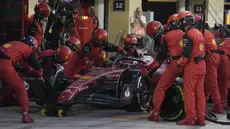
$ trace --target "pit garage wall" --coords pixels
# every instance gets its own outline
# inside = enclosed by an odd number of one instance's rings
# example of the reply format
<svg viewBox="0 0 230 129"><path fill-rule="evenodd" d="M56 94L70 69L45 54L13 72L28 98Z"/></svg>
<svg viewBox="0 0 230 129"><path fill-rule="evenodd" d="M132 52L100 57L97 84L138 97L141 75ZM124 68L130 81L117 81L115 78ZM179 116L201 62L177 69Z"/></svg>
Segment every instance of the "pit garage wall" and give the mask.
<svg viewBox="0 0 230 129"><path fill-rule="evenodd" d="M207 7L208 11L208 13L206 10L207 18L208 19L206 19L211 27L213 27L215 22L222 23L223 25L224 17L224 0L208 0L209 2ZM212 16L213 14L213 18Z"/></svg>
<svg viewBox="0 0 230 129"><path fill-rule="evenodd" d="M213 27L215 22L223 23L224 17L223 19L224 15L224 0L207 0L206 13L206 20L211 28L212 27ZM203 3L201 2L204 0L190 0L190 6L189 10L193 12L194 10L194 8L193 8L195 4ZM179 0L183 2L185 0ZM183 8L183 6L182 6L178 8Z"/></svg>
<svg viewBox="0 0 230 129"><path fill-rule="evenodd" d="M109 0L109 13L107 18L108 20L108 33L109 41L111 42L115 42L117 33L121 30L126 30L126 32L130 32L131 28L129 20L130 16L132 16L136 7L141 7L142 3L142 0L125 0L125 11L113 11L113 4L114 0ZM221 22L222 24L224 13L224 0L207 0L207 5L206 10L206 21L209 23L210 27L213 27L215 22ZM95 6L97 15L99 15L100 23L100 28L104 28L102 19L104 15L103 0L95 0L96 8ZM38 1L39 0L29 0L29 16L33 13L34 7ZM190 3L189 8L190 11L193 12L193 8L195 4L199 4L204 0L190 0L189 3ZM181 11L185 10L185 0L178 0L178 12Z"/></svg>
<svg viewBox="0 0 230 129"><path fill-rule="evenodd" d="M31 16L34 12L34 8L35 6L38 2L38 0L29 0L29 16Z"/></svg>
<svg viewBox="0 0 230 129"><path fill-rule="evenodd" d="M109 39L108 40L113 43L116 39L116 37L117 33L121 30L125 30L129 33L131 30L131 28L129 20L130 16L132 16L133 15L135 10L137 7L141 7L142 3L142 0L125 0L125 11L113 11L113 4L114 0L108 0L109 4L109 6L108 17L104 17L104 10L105 12L104 5L104 0L95 0L95 10L97 15L98 15L100 26L100 28L104 28L104 18L107 19L108 19L108 35ZM38 2L40 0L29 0L29 16L33 14L34 12L34 7Z"/></svg>
<svg viewBox="0 0 230 129"><path fill-rule="evenodd" d="M27 24L28 10L27 12L28 6L28 0L0 0L0 40L0 44L2 44L6 42L17 40L20 40L21 37L25 35L27 28Z"/></svg>
<svg viewBox="0 0 230 129"><path fill-rule="evenodd" d="M120 32L118 31L124 30L129 33L131 30L131 28L129 20L130 16L132 16L133 15L135 10L137 7L141 7L142 3L142 0L125 0L125 11L113 11L113 4L114 0L109 0L109 11L108 20L109 18L108 25L108 35L109 39L108 40L113 43L114 43L116 39L116 35Z"/></svg>

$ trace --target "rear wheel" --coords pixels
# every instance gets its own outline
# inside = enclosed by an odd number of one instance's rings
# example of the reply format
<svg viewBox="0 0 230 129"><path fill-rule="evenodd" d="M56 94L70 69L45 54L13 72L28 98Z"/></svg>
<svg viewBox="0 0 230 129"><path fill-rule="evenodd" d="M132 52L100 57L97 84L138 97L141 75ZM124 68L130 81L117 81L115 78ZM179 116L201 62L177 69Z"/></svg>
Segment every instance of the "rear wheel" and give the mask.
<svg viewBox="0 0 230 129"><path fill-rule="evenodd" d="M161 107L161 109L160 116L164 119L168 121L177 121L183 119L185 117L184 106L184 97L182 87L178 84L173 84L172 87L169 88L166 93L165 98Z"/></svg>

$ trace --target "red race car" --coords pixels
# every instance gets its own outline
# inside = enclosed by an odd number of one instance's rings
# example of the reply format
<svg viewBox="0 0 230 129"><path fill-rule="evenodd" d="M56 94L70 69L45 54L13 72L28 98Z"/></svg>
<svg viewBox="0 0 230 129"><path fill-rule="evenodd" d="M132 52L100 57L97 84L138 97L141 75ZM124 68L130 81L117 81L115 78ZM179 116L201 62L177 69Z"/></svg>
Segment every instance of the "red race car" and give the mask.
<svg viewBox="0 0 230 129"><path fill-rule="evenodd" d="M87 73L76 80L63 77L65 76L61 75L62 67L56 67L56 72L54 77L52 83L48 84L48 83L45 84L39 81L33 81L29 82L32 88L35 93L47 107L42 110L42 114L54 115L63 116L68 112L72 105L77 104L88 104L96 106L103 106L104 108L111 107L125 110L130 112L134 112L149 111L151 107L150 106L152 102L152 95L155 87L161 75L165 68L166 64L163 64L155 73L150 81L143 79L141 75L141 69L146 62L147 61L153 61L150 56L145 54L145 56L141 59L130 57L122 57L118 58L114 61L112 66L107 68L93 68ZM168 91L163 104L162 107L161 117L166 120L173 121L178 120L184 117L183 100L183 94L181 86L181 80L179 77ZM61 93L57 93L58 86L63 87L58 89L62 89ZM42 92L46 90L46 93Z"/></svg>
<svg viewBox="0 0 230 129"><path fill-rule="evenodd" d="M151 109L152 97L153 92L156 85L159 79L167 64L163 64L155 73L152 78L151 81L143 79L141 75L141 69L146 63L150 63L155 60L148 54L144 54L143 58L124 57L120 57L116 59L113 63L111 67L105 68L92 68L89 72L82 76L78 79L74 78L66 78L63 73L64 69L61 65L56 64L51 71L50 77L45 77L45 82L40 81L40 80L25 78L25 83L28 88L29 86L29 94L32 94L34 99L40 105L47 105L47 107L42 110L42 114L62 116L68 112L72 105L77 104L89 104L95 106L103 106L104 108L111 107L125 110L131 112L135 112L148 111ZM175 121L180 119L184 117L183 100L183 94L181 86L182 83L180 78L178 78L173 85L167 92L162 108L161 113L161 117L169 121Z"/></svg>

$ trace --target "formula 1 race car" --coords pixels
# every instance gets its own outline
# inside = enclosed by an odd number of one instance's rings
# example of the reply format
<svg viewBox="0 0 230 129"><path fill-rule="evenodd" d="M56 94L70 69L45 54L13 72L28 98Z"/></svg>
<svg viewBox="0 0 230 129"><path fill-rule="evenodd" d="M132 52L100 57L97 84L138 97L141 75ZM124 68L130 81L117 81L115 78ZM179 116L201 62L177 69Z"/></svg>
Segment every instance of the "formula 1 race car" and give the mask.
<svg viewBox="0 0 230 129"><path fill-rule="evenodd" d="M56 93L56 88L53 87L55 82L57 83L55 84L65 82L62 80L69 80L63 77L60 68L56 67L56 71L54 79L53 83L48 84L46 80L46 85L38 81L30 81L31 86L33 90L38 97L42 98L43 102L50 108L46 109L43 109L43 112L48 111L47 113L54 112L62 112L67 113L70 107L74 104L84 103L91 104L110 106L124 109L128 111L144 111L148 109L151 102L153 90L151 91L149 86L144 83L141 77L140 72L140 64L146 63L141 60L135 58L127 57L122 57L124 58L119 58L114 62L112 67L106 68L94 68L88 73L82 76L78 79L69 85L60 95ZM123 60L127 60L136 61L136 64L122 63L120 64L118 63ZM45 93L42 91L49 91L49 93ZM43 88L41 91L41 86ZM54 94L56 94L56 98Z"/></svg>
<svg viewBox="0 0 230 129"><path fill-rule="evenodd" d="M37 104L46 106L42 111L42 115L56 115L60 117L64 115L68 112L72 105L77 104L88 104L96 106L101 106L105 108L110 107L118 109L122 109L131 112L149 111L151 107L152 103L152 95L155 87L159 79L167 64L163 64L154 74L150 82L146 80L141 76L141 69L145 63L149 61L153 61L152 57L145 54L141 59L130 57L121 57L116 59L113 63L111 67L105 68L93 68L89 72L82 76L78 79L74 78L68 78L64 76L64 68L60 65L56 64L53 68L48 75L45 76L45 82L31 78L24 78L25 85L30 96L34 99ZM173 85L167 92L162 106L160 115L164 119L170 121L174 121L182 119L184 117L183 100L183 94L181 86L182 83L180 78L178 78Z"/></svg>
<svg viewBox="0 0 230 129"><path fill-rule="evenodd" d="M54 73L51 78L53 78L51 82L46 79L45 83L37 80L28 82L36 95L46 106L42 111L42 115L56 115L60 117L64 115L68 112L72 105L77 104L82 104L99 105L105 107L112 107L118 109L123 109L130 112L135 112L146 111L150 110L152 101L152 95L155 87L161 75L165 68L165 64L160 67L155 73L152 78L151 83L142 78L141 73L141 67L146 63L144 59L139 59L131 57L120 57L115 60L112 67L106 68L94 68L89 72L82 76L78 79L72 79L63 77L63 68L55 66ZM166 120L173 121L181 119L184 117L183 100L183 93L181 87L181 79L178 78L170 89L167 91L165 99L163 103L161 113L161 117ZM146 57L150 58L151 57L145 54L145 59ZM57 87L60 90L57 93Z"/></svg>

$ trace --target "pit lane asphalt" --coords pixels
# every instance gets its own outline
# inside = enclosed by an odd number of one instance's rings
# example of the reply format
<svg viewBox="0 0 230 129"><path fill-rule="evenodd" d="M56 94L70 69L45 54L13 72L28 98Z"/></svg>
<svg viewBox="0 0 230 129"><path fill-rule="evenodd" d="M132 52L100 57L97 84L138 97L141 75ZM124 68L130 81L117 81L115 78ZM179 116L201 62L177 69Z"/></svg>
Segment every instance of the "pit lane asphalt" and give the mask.
<svg viewBox="0 0 230 129"><path fill-rule="evenodd" d="M68 116L60 118L56 117L50 117L46 116L46 117L41 116L41 107L37 106L37 105L32 103L30 106L30 110L31 116L35 119L35 123L28 124L24 124L20 123L21 119L20 108L18 107L0 107L0 129L188 129L201 129L199 128L206 129L229 129L230 126L225 126L208 122L206 126L204 127L197 126L195 127L177 126L174 122L170 122L162 121L158 123L154 122L150 122L146 120L147 113L130 113L120 110L108 110L96 109L86 105L77 105L73 107L71 112ZM218 118L227 122L226 115L218 115Z"/></svg>

